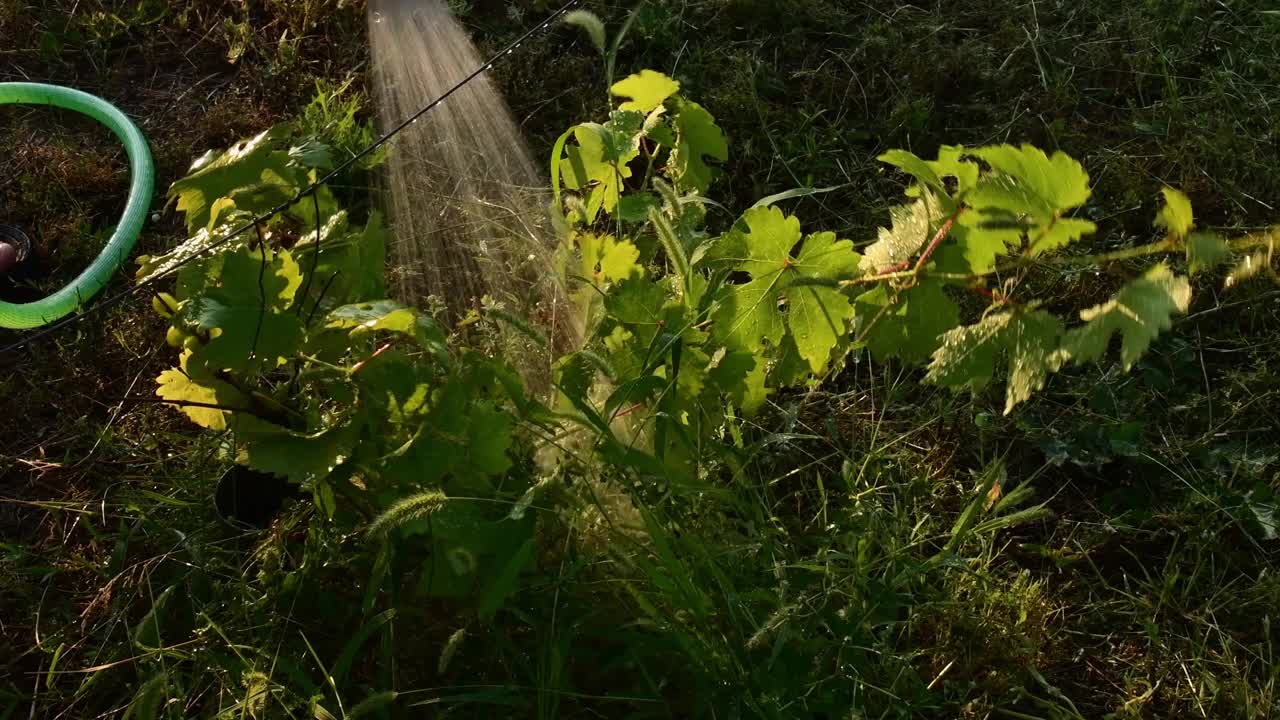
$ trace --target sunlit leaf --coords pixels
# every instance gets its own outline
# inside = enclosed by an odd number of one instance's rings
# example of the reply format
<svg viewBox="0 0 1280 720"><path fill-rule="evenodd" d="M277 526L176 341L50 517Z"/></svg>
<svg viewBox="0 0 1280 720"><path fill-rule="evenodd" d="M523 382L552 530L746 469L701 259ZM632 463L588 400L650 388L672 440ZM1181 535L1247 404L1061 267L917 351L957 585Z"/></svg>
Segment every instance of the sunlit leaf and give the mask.
<svg viewBox="0 0 1280 720"><path fill-rule="evenodd" d="M1108 302L1082 311L1079 315L1086 324L1068 331L1062 343L1061 361L1077 364L1099 360L1105 353L1112 335L1119 333L1122 338L1121 361L1127 371L1142 356L1159 333L1170 328L1173 314L1186 312L1191 296L1191 288L1186 278L1174 275L1166 265L1159 264L1128 284Z"/></svg>
<svg viewBox="0 0 1280 720"><path fill-rule="evenodd" d="M1061 366L1056 352L1062 331L1062 324L1053 314L1033 308L1014 309L989 314L976 324L952 329L941 336L941 344L934 354L926 379L942 386L980 388L994 377L998 358L1008 358L1010 374L1006 396L1005 414L1043 387L1049 375Z"/></svg>
<svg viewBox="0 0 1280 720"><path fill-rule="evenodd" d="M611 88L612 94L630 99L620 105L620 110L648 113L662 104L669 98L680 90L680 83L660 73L647 69L617 82Z"/></svg>

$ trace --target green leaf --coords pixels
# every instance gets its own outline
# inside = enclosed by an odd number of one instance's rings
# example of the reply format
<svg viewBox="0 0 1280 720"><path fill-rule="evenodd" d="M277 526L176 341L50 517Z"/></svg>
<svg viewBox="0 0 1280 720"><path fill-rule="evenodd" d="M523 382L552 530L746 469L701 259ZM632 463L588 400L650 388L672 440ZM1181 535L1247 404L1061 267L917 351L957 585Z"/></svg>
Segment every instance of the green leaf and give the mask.
<svg viewBox="0 0 1280 720"><path fill-rule="evenodd" d="M1145 353L1153 339L1172 326L1172 314L1185 312L1189 304L1191 293L1190 285L1186 278L1174 275L1166 265L1160 264L1153 267L1141 277L1132 281L1106 303L1081 311L1080 316L1087 324L1071 330L1067 333L1062 344L1060 361L1077 364L1100 359L1105 353L1112 335L1118 332L1122 337L1122 361L1126 371Z"/></svg>
<svg viewBox="0 0 1280 720"><path fill-rule="evenodd" d="M337 236L324 237L320 243L322 248L309 293L315 298L323 291L324 300L341 304L387 297L383 276L385 264L386 233L380 213L372 212L364 228L347 227ZM313 258L304 258L301 263L309 268ZM315 300L307 298L307 313ZM326 223L326 227L334 223L334 215Z"/></svg>
<svg viewBox="0 0 1280 720"><path fill-rule="evenodd" d="M368 333L382 331L402 334L413 338L420 347L431 352L438 358L448 358L448 353L443 329L434 319L416 310L391 300L379 300L339 306L328 314L325 326L332 329L347 329L353 337Z"/></svg>
<svg viewBox="0 0 1280 720"><path fill-rule="evenodd" d="M518 588L520 575L531 564L535 548L533 539L528 539L511 555L481 593L477 608L480 618L487 621L492 619L505 602Z"/></svg>
<svg viewBox="0 0 1280 720"><path fill-rule="evenodd" d="M162 670L152 676L138 688L121 720L162 720L162 710L168 700L169 692L168 673Z"/></svg>
<svg viewBox="0 0 1280 720"><path fill-rule="evenodd" d="M619 322L632 326L656 326L662 319L667 297L666 291L659 285L649 280L637 278L631 278L614 286L605 298L605 306L610 316Z"/></svg>
<svg viewBox="0 0 1280 720"><path fill-rule="evenodd" d="M841 189L847 186L830 186L821 188L813 188L807 187L795 188L764 197L753 204L751 208L765 207L769 207L783 201L797 198L801 198L833 192Z"/></svg>
<svg viewBox="0 0 1280 720"><path fill-rule="evenodd" d="M578 144L564 149L568 162L559 164L566 186L575 190L589 190L586 222L593 223L600 209L612 214L617 206L623 187L623 181L632 175L628 163L638 155L639 127L633 127L637 134L626 136L622 126L631 127L632 123L624 122L620 125L612 123L608 125L585 123L574 128L573 135ZM625 114L619 121L627 119Z"/></svg>
<svg viewBox="0 0 1280 720"><path fill-rule="evenodd" d="M716 335L732 347L756 352L766 341L775 345L781 340L785 328L777 306L783 270L791 259L790 253L801 237L799 219L793 216L788 217L776 208L759 208L747 211L739 223L747 229L734 231L742 240L735 245L745 252L745 257L738 258L735 266L738 271L749 273L753 278L749 283L732 287L714 314Z"/></svg>
<svg viewBox="0 0 1280 720"><path fill-rule="evenodd" d="M140 283L149 281L159 276L167 275L181 268L190 268L193 264L193 260L206 253L218 243L223 242L238 225L249 220L248 214L233 214L225 218L226 222L211 230L201 227L189 238L168 252L160 255L138 257L139 267L135 274L135 280ZM234 252L243 247L244 240L243 236L218 246L216 251L209 253L208 257ZM180 299L187 296L179 292Z"/></svg>
<svg viewBox="0 0 1280 720"><path fill-rule="evenodd" d="M908 261L928 243L933 220L937 218L938 206L932 195L927 195L909 204L897 206L891 209L892 229L880 227L878 240L865 248L860 266L863 271L876 273L884 272Z"/></svg>
<svg viewBox="0 0 1280 720"><path fill-rule="evenodd" d="M623 195L620 199L617 211L618 217L625 222L631 222L636 223L648 221L650 209L660 206L660 201L654 194L645 192L634 192Z"/></svg>
<svg viewBox="0 0 1280 720"><path fill-rule="evenodd" d="M611 89L612 94L630 99L620 105L620 110L649 113L679 91L680 83L660 73L647 69L616 82Z"/></svg>
<svg viewBox="0 0 1280 720"><path fill-rule="evenodd" d="M801 240L800 222L798 217L786 215L778 208L760 208L746 211L738 225L746 231L740 231L743 242L741 246L746 254L736 265L737 270L748 273L754 278L779 273L791 257L791 252Z"/></svg>
<svg viewBox="0 0 1280 720"><path fill-rule="evenodd" d="M838 288L819 285L801 285L794 277L785 293L788 307L787 322L793 339L801 355L815 374L823 371L838 340L848 332L848 324L854 315L853 305ZM835 280L853 277L858 274L859 258L850 241L837 241L835 233L827 232L808 236L791 269L806 279L818 278Z"/></svg>
<svg viewBox="0 0 1280 720"><path fill-rule="evenodd" d="M959 216L952 228L948 239L934 256L938 269L945 272L970 273L978 274L987 273L995 268L996 258L1008 254L1021 243L1022 233L1021 229L983 222L982 216L970 210L964 210Z"/></svg>
<svg viewBox="0 0 1280 720"><path fill-rule="evenodd" d="M604 24L597 15L589 11L579 9L566 14L563 19L563 23L581 28L588 36L592 43L602 55L606 52L606 32Z"/></svg>
<svg viewBox="0 0 1280 720"><path fill-rule="evenodd" d="M393 703L400 694L394 691L374 692L349 710L345 715L345 720L355 720L375 712Z"/></svg>
<svg viewBox="0 0 1280 720"><path fill-rule="evenodd" d="M1193 275L1203 271L1212 270L1229 258L1231 254L1230 248L1226 241L1215 233L1201 232L1191 233L1186 242L1186 254L1189 270Z"/></svg>
<svg viewBox="0 0 1280 720"><path fill-rule="evenodd" d="M899 149L892 149L876 158L883 162L897 167L912 176L920 183L940 193L946 193L946 187L936 173L931 165L912 153Z"/></svg>
<svg viewBox="0 0 1280 720"><path fill-rule="evenodd" d="M940 346L934 353L926 380L943 386L980 388L994 376L997 358L1007 356L1010 364L1010 376L1006 396L1005 414L1043 387L1049 374L1060 369L1060 360L1056 352L1063 329L1060 321L1048 312L1030 307L989 314L976 324L952 329L942 336Z"/></svg>
<svg viewBox="0 0 1280 720"><path fill-rule="evenodd" d="M638 263L640 252L631 242L625 240L619 241L611 235L599 235L592 233L580 233L574 236L582 255L581 275L597 287L603 287L605 283L616 283L631 277L643 274L643 269ZM595 295L595 291L587 289L590 294Z"/></svg>
<svg viewBox="0 0 1280 720"><path fill-rule="evenodd" d="M1155 223L1157 227L1167 228L1171 235L1178 238L1185 237L1190 232L1194 225L1194 219L1192 207L1189 199L1184 193L1172 188L1166 187L1161 189L1165 200L1165 204L1158 214Z"/></svg>
<svg viewBox="0 0 1280 720"><path fill-rule="evenodd" d="M959 321L959 311L956 304L944 293L941 282L926 280L894 297L894 291L882 285L855 299L855 312L862 332L866 332L866 345L878 359L897 357L908 363L916 363L927 359L940 344L939 336L955 327ZM874 322L870 330L865 329Z"/></svg>
<svg viewBox="0 0 1280 720"><path fill-rule="evenodd" d="M1096 225L1091 221L1072 218L1056 218L1037 233L1032 234L1029 249L1031 256L1037 256L1061 248L1085 235L1096 232Z"/></svg>
<svg viewBox="0 0 1280 720"><path fill-rule="evenodd" d="M230 415L228 411L210 407L191 406L184 403L197 403L222 407L248 410L251 406L248 397L227 383L197 371L191 351L184 351L179 358L179 368L173 368L163 371L156 380L158 387L156 391L157 396L174 404L196 424L207 429L220 431L228 429Z"/></svg>
<svg viewBox="0 0 1280 720"><path fill-rule="evenodd" d="M785 331L783 317L778 308L780 272L762 275L745 284L731 287L713 316L717 336L731 347L757 352L766 342L775 346L779 344Z"/></svg>
<svg viewBox="0 0 1280 720"><path fill-rule="evenodd" d="M221 294L240 301L251 300L256 303L264 302L270 310L284 310L291 307L295 296L302 283L302 275L299 265L287 250L274 251L244 247L223 256L223 263L219 276Z"/></svg>
<svg viewBox="0 0 1280 720"><path fill-rule="evenodd" d="M995 170L1014 181L1011 186L1004 186L1005 191L1011 191L1040 208L1040 214L1032 213L1039 219L1047 221L1055 212L1077 207L1085 203L1091 195L1088 176L1081 164L1060 150L1049 157L1040 149L1026 144L1018 148L1008 145L977 148L970 153L985 161ZM984 206L977 198L971 198L974 207ZM1015 212L1023 211L1010 207L1006 208ZM982 186L976 192L982 193Z"/></svg>
<svg viewBox="0 0 1280 720"><path fill-rule="evenodd" d="M1097 229L1094 223L1086 220L1064 217L1065 213L1087 201L1090 196L1089 177L1080 164L1065 153L1057 152L1051 157L1033 146L1025 145L1020 148L1004 145L976 149L968 152L988 162L994 172L979 182L966 196L966 202L981 215L967 224L1025 222L1029 240L1028 251L1032 257L1058 249Z"/></svg>
<svg viewBox="0 0 1280 720"><path fill-rule="evenodd" d="M728 160L728 147L724 136L711 114L698 104L687 100L680 100L674 122L677 141L670 158L671 176L679 190L685 192L694 191L702 194L710 185L713 178L713 171L704 158L709 157L722 162Z"/></svg>
<svg viewBox="0 0 1280 720"><path fill-rule="evenodd" d="M957 182L957 193L962 197L976 186L979 178L980 169L977 163L962 159L968 151L964 146L942 146L939 151L937 160L928 162L929 166L939 178L955 178Z"/></svg>
<svg viewBox="0 0 1280 720"><path fill-rule="evenodd" d="M467 451L472 468L488 475L500 475L512 466L508 453L513 441L514 419L509 415L486 402L475 404L470 411L468 421L468 435L469 441Z"/></svg>
<svg viewBox="0 0 1280 720"><path fill-rule="evenodd" d="M825 368L832 348L847 331L847 322L853 318L853 306L836 285L837 281L858 276L859 257L849 241L838 241L832 232L807 236L795 258L790 254L801 238L798 218L784 215L778 208L754 208L746 213L735 232L742 237L736 244L745 254L736 262L736 270L752 275L751 282L728 288L713 316L716 337L732 348L755 353L765 344L779 347L788 326L800 352L815 373ZM784 301L787 308L785 315L778 308Z"/></svg>
<svg viewBox="0 0 1280 720"><path fill-rule="evenodd" d="M316 433L297 433L280 428L270 432L241 433L242 444L237 457L237 462L263 472L287 478L294 483L302 484L325 477L350 456L356 446L360 425L339 422Z"/></svg>
<svg viewBox="0 0 1280 720"><path fill-rule="evenodd" d="M291 311L280 312L264 309L260 301L253 298L234 298L217 291L187 301L182 310L182 316L209 335L209 341L198 351L202 360L215 368L242 372L252 370L263 364L270 368L295 354L303 338L302 321Z"/></svg>
<svg viewBox="0 0 1280 720"><path fill-rule="evenodd" d="M288 140L292 132L288 125L278 125L254 137L237 143L225 151L210 151L193 163L189 175L171 185L168 194L169 198L176 200L178 210L185 213L188 231L193 233L209 224L212 206L215 201L236 191L261 185L298 184L298 170L292 166L288 150ZM236 206L249 209L238 201Z"/></svg>
<svg viewBox="0 0 1280 720"><path fill-rule="evenodd" d="M627 110L618 110L610 113L610 120L602 126L600 136L602 143L602 158L607 163L615 163L621 166L638 156L640 139L644 131L645 116L641 113Z"/></svg>
<svg viewBox="0 0 1280 720"><path fill-rule="evenodd" d="M743 383L730 393L730 397L746 416L754 415L764 404L767 400L768 396L775 391L767 386L768 373L764 363L757 360L756 364L746 375Z"/></svg>

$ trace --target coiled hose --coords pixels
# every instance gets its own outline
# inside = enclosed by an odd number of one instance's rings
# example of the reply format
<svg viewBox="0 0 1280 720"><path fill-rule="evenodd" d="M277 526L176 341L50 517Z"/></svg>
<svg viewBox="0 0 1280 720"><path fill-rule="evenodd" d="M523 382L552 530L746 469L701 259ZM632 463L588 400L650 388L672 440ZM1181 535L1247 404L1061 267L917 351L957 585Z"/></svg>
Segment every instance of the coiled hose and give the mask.
<svg viewBox="0 0 1280 720"><path fill-rule="evenodd" d="M131 175L129 196L121 219L110 239L95 260L70 283L53 293L37 301L20 304L0 302L0 327L14 329L36 328L56 320L76 310L104 287L129 254L143 226L151 203L154 187L154 167L146 139L134 123L121 111L106 101L84 92L64 87L34 83L0 83L0 104L49 105L77 112L92 118L110 129L123 142L130 165Z"/></svg>

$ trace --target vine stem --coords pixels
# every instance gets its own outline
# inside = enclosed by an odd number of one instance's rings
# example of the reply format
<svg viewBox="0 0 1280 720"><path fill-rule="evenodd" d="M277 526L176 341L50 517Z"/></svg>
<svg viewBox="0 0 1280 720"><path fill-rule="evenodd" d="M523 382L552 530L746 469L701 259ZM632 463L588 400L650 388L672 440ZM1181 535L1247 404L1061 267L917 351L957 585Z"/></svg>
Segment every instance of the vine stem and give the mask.
<svg viewBox="0 0 1280 720"><path fill-rule="evenodd" d="M971 281L995 274L1000 274L1024 268L1034 262L1052 266L1097 265L1182 250L1182 244L1175 239L1168 238L1139 246L1101 253L1079 256L1062 255L1033 260L1025 258L1003 264L985 272L971 273L920 272L916 269L906 270L894 266L879 274L843 280L838 285L845 287L877 283L888 280L904 279L919 276L940 280ZM1280 242L1280 225L1266 230L1249 234L1226 241L1228 246L1234 253L1264 247L1271 247ZM938 244L944 239L934 236ZM923 262L917 262L917 268L923 267ZM922 261L927 261L927 256L922 256Z"/></svg>
<svg viewBox="0 0 1280 720"><path fill-rule="evenodd" d="M161 404L176 406L182 408L189 407L210 409L246 415L256 418L265 422L275 423L275 420L266 417L249 408L238 407L198 401L180 400L142 396L126 396L115 400L121 403L128 402Z"/></svg>
<svg viewBox="0 0 1280 720"><path fill-rule="evenodd" d="M929 245L921 255L913 269L913 274L919 274L932 255L949 234L963 208L959 206L939 228Z"/></svg>
<svg viewBox="0 0 1280 720"><path fill-rule="evenodd" d="M380 347L366 359L359 362L351 368L349 374L354 375L358 372L371 361L378 357L390 349L394 345L394 341L390 341Z"/></svg>

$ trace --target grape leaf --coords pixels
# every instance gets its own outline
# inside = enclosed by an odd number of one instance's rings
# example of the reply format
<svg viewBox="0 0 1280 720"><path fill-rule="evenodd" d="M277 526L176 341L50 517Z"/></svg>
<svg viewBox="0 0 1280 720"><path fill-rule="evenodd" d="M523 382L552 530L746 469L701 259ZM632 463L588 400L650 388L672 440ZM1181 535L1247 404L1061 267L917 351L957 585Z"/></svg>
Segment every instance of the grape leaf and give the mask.
<svg viewBox="0 0 1280 720"><path fill-rule="evenodd" d="M953 225L948 239L934 256L938 269L944 272L971 273L978 274L990 272L995 266L996 257L1008 254L1021 243L1022 232L1019 228L984 222L983 216L970 210L963 210Z"/></svg>
<svg viewBox="0 0 1280 720"><path fill-rule="evenodd" d="M366 299L386 297L383 269L385 265L386 233L380 213L372 212L363 228L350 229L340 237L322 240L321 245L323 249L316 264L310 293L317 294L323 290L323 299L339 304L348 303ZM304 259L303 263L310 267L311 259Z"/></svg>
<svg viewBox="0 0 1280 720"><path fill-rule="evenodd" d="M1218 234L1205 232L1194 232L1186 239L1186 254L1189 270L1192 275L1202 271L1212 270L1226 260L1232 254L1229 245Z"/></svg>
<svg viewBox="0 0 1280 720"><path fill-rule="evenodd" d="M937 211L937 205L931 193L909 204L897 206L891 209L892 229L880 227L878 240L865 248L860 264L862 270L868 272L884 272L909 260L928 242L931 225Z"/></svg>
<svg viewBox="0 0 1280 720"><path fill-rule="evenodd" d="M284 310L291 307L297 291L303 282L300 267L287 250L274 251L246 248L224 255L220 276L221 293L238 301L251 300L256 302L264 299L268 310Z"/></svg>
<svg viewBox="0 0 1280 720"><path fill-rule="evenodd" d="M642 113L621 110L610 113L610 120L602 126L604 130L600 133L604 162L624 165L638 156L640 139L643 134L645 118Z"/></svg>
<svg viewBox="0 0 1280 720"><path fill-rule="evenodd" d="M897 357L908 363L920 362L928 358L939 345L939 336L955 327L959 321L958 307L943 291L941 283L927 279L894 297L894 290L882 285L861 295L855 301L855 312L862 332L866 333L865 344L878 359ZM876 323L867 330L868 323Z"/></svg>
<svg viewBox="0 0 1280 720"><path fill-rule="evenodd" d="M252 297L233 297L217 290L189 301L182 309L184 319L208 334L209 339L199 351L200 357L212 367L243 372L255 369L262 363L272 367L296 352L303 336L302 322L295 313L274 311L263 306L260 300Z"/></svg>
<svg viewBox="0 0 1280 720"><path fill-rule="evenodd" d="M1091 195L1088 176L1081 164L1066 154L1059 151L1049 157L1040 149L1030 145L1023 145L1019 149L1007 144L976 149L970 152L985 161L995 170L1007 177L1016 180L1015 188L1027 191L1027 200L1033 200L1041 204L1042 213L1036 216L1044 221L1050 218L1055 212L1076 207L1085 203Z"/></svg>
<svg viewBox="0 0 1280 720"><path fill-rule="evenodd" d="M149 281L156 277L166 275L188 265L192 260L205 253L227 237L231 232L250 219L246 213L233 212L225 217L226 221L211 230L201 227L189 238L166 253L153 256L141 256L136 259L139 267L135 274L135 280L140 283ZM219 246L215 252L206 257L236 251L244 245L243 238L238 238Z"/></svg>
<svg viewBox="0 0 1280 720"><path fill-rule="evenodd" d="M1096 225L1091 221L1074 218L1058 218L1050 222L1048 226L1041 228L1038 233L1032 233L1028 248L1031 255L1036 256L1061 248L1085 235L1090 234L1096 231Z"/></svg>
<svg viewBox="0 0 1280 720"><path fill-rule="evenodd" d="M759 410L775 389L767 387L767 369L762 362L757 361L754 367L746 374L742 383L729 393L731 398L737 406L741 408L744 415L750 416Z"/></svg>
<svg viewBox="0 0 1280 720"><path fill-rule="evenodd" d="M676 144L672 151L670 161L672 177L678 189L684 192L694 191L702 193L709 187L713 178L713 171L704 158L710 157L723 162L728 159L728 147L724 136L711 114L698 104L687 100L680 100L674 122L677 133Z"/></svg>
<svg viewBox="0 0 1280 720"><path fill-rule="evenodd" d="M1194 225L1194 217L1192 207L1189 199L1184 193L1172 188L1166 187L1161 189L1166 203L1157 214L1156 226L1167 228L1174 237L1186 237Z"/></svg>
<svg viewBox="0 0 1280 720"><path fill-rule="evenodd" d="M847 296L835 287L818 284L802 284L798 278L792 278L788 287L783 292L788 305L787 322L793 339L802 357L808 361L810 369L816 374L822 372L826 367L831 351L848 330L848 322L854 317L853 307ZM826 232L808 236L790 270L800 274L805 280L816 279L837 280L858 275L859 256L854 252L851 241L837 241L835 233Z"/></svg>
<svg viewBox="0 0 1280 720"><path fill-rule="evenodd" d="M892 149L876 158L880 161L895 166L912 176L919 182L940 193L946 193L946 187L931 165L911 152L899 149Z"/></svg>
<svg viewBox="0 0 1280 720"><path fill-rule="evenodd" d="M605 304L610 315L619 322L629 325L655 325L662 319L662 311L667 299L666 293L662 287L653 282L638 278L631 278L614 286L606 297Z"/></svg>
<svg viewBox="0 0 1280 720"><path fill-rule="evenodd" d="M969 152L986 161L996 171L984 179L966 195L966 202L983 216L970 224L993 221L1000 222L1022 218L1027 222L1028 252L1033 256L1053 251L1095 231L1097 227L1089 220L1063 217L1066 212L1086 202L1091 194L1088 175L1080 164L1065 153L1055 152L1051 158L1034 146L1024 145L1020 148L1003 145L976 149Z"/></svg>
<svg viewBox="0 0 1280 720"><path fill-rule="evenodd" d="M216 200L241 189L286 179L296 185L297 170L291 166L287 143L292 131L287 125L278 125L254 137L237 143L224 151L210 151L194 162L188 175L172 184L168 192L169 199L176 200L177 209L185 213L188 232L193 233L209 224L211 207Z"/></svg>
<svg viewBox="0 0 1280 720"><path fill-rule="evenodd" d="M638 264L639 250L630 242L625 240L619 241L611 235L598 235L591 233L580 233L575 238L580 248L582 256L581 274L599 288L606 282L618 282L634 275L643 274L643 268Z"/></svg>
<svg viewBox="0 0 1280 720"><path fill-rule="evenodd" d="M184 351L179 358L179 367L166 370L157 377L156 396L173 403L197 425L215 431L227 430L232 412L215 408L186 405L182 403L197 403L235 409L250 409L250 401L247 396L228 383L217 379L199 367L199 361L193 358L192 352Z"/></svg>
<svg viewBox="0 0 1280 720"><path fill-rule="evenodd" d="M749 283L730 287L713 315L717 337L732 348L755 352L765 344L779 345L788 326L800 352L815 373L825 367L831 350L853 316L853 307L835 285L835 280L857 276L859 257L849 241L837 241L833 232L807 236L796 258L790 253L801 238L799 219L786 216L778 208L751 209L743 216L742 229L734 230L743 235L741 247L747 252L735 268L752 276ZM788 308L785 319L778 306L785 299Z"/></svg>
<svg viewBox="0 0 1280 720"><path fill-rule="evenodd" d="M631 176L631 171L627 164L638 155L639 136L621 137L617 128L595 123L584 123L574 129L573 135L578 145L565 147L568 163L560 163L566 186L574 190L590 190L587 200L587 223L594 222L600 208L611 214L617 207L625 179Z"/></svg>
<svg viewBox="0 0 1280 720"><path fill-rule="evenodd" d="M510 468L512 464L507 454L513 440L512 432L514 424L511 416L487 402L477 402L471 407L468 417L468 434L467 453L471 467L480 472L490 475L498 475Z"/></svg>
<svg viewBox="0 0 1280 720"><path fill-rule="evenodd" d="M1058 342L1063 330L1061 322L1051 313L1031 307L992 313L976 324L952 329L942 336L940 346L934 353L926 380L943 386L980 388L994 376L997 357L1008 356L1010 365L1010 376L1006 393L1005 414L1043 387L1049 374L1060 369L1060 359L1057 355Z"/></svg>
<svg viewBox="0 0 1280 720"><path fill-rule="evenodd" d="M1126 371L1145 353L1153 339L1162 331L1172 327L1172 314L1185 312L1189 304L1191 293L1190 285L1186 278L1174 275L1166 265L1158 264L1127 285L1108 302L1082 311L1080 316L1087 324L1068 331L1062 344L1060 361L1077 364L1100 359L1105 353L1112 335L1118 332L1122 335L1122 361Z"/></svg>
<svg viewBox="0 0 1280 720"><path fill-rule="evenodd" d="M650 209L658 207L660 203L658 198L651 193L643 192L632 192L624 195L620 198L618 209L618 217L625 222L643 222L648 219Z"/></svg>
<svg viewBox="0 0 1280 720"><path fill-rule="evenodd" d="M706 367L706 376L710 383L726 394L737 393L740 399L751 372L760 362L750 352L731 350L721 347L710 357Z"/></svg>
<svg viewBox="0 0 1280 720"><path fill-rule="evenodd" d="M957 184L957 193L962 197L978 184L980 169L978 164L961 158L969 151L963 146L944 146L939 149L938 160L928 162L929 168L940 178L955 177Z"/></svg>
<svg viewBox="0 0 1280 720"><path fill-rule="evenodd" d="M612 94L630 99L620 105L620 110L648 113L664 103L669 98L680 90L680 83L660 73L647 69L617 82L611 88Z"/></svg>
<svg viewBox="0 0 1280 720"><path fill-rule="evenodd" d="M326 323L327 328L349 330L352 336L379 331L394 332L412 337L420 347L431 352L439 358L447 357L448 353L443 329L434 319L416 310L391 300L379 300L340 306L329 313Z"/></svg>
<svg viewBox="0 0 1280 720"><path fill-rule="evenodd" d="M269 432L243 432L239 438L242 443L237 455L237 462L260 471L287 478L292 482L301 484L324 478L349 457L359 439L358 433L362 425L358 423L338 422L315 433L298 433L279 428Z"/></svg>

